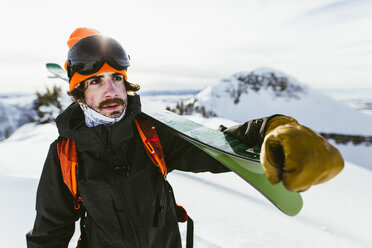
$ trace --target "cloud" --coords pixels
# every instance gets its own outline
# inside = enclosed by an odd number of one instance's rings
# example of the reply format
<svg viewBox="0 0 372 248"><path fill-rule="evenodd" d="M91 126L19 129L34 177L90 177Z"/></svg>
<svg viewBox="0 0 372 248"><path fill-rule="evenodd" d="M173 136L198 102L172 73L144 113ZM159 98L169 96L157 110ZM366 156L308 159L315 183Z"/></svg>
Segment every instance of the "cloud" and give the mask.
<svg viewBox="0 0 372 248"><path fill-rule="evenodd" d="M301 23L305 25L324 28L328 28L331 26L335 26L356 21L363 21L366 19L371 19L372 5L370 1L366 0L344 0L342 1L337 1L325 4L315 8L309 10L305 13L297 16L290 21L290 23L295 24Z"/></svg>

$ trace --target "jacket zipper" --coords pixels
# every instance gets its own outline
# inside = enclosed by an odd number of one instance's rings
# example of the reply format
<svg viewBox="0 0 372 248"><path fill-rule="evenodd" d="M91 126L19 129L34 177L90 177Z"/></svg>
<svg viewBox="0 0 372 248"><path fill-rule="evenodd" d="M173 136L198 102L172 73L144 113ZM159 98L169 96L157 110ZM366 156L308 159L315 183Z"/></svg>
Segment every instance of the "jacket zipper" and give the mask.
<svg viewBox="0 0 372 248"><path fill-rule="evenodd" d="M111 130L109 127L108 132L107 143L108 151L111 155L113 168L114 172L114 177L116 181L117 189L119 192L119 197L122 203L125 213L129 219L130 228L132 232L136 246L136 247L140 247L140 244L136 230L134 218L130 209L129 202L127 199L125 190L123 188L124 185L125 187L129 186L128 181L124 179L130 176L130 167L128 166L120 166L112 149L111 148Z"/></svg>
<svg viewBox="0 0 372 248"><path fill-rule="evenodd" d="M116 166L115 168L114 166L114 171L117 187L118 185L119 196L121 201L124 208L125 213L129 219L130 228L132 231L133 235L136 245L136 247L140 247L140 243L138 239L137 233L136 231L134 218L130 209L126 195L125 191L122 186L128 186L128 184L124 178L127 176L129 172L127 172L125 167Z"/></svg>

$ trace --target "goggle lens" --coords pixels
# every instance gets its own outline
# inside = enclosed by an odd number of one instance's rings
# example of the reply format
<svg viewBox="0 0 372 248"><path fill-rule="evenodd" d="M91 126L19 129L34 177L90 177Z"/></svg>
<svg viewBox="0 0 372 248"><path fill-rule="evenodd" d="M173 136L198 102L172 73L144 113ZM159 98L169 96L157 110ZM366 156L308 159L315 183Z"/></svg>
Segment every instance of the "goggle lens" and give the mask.
<svg viewBox="0 0 372 248"><path fill-rule="evenodd" d="M123 70L127 68L130 64L129 57L125 51L119 43L115 40L111 38L100 36L90 36L79 41L75 44L71 48L68 53L68 62L67 69L69 78L71 78L74 73L77 72L82 75L89 75L94 73L98 71L102 66L106 62L115 69L119 70Z"/></svg>

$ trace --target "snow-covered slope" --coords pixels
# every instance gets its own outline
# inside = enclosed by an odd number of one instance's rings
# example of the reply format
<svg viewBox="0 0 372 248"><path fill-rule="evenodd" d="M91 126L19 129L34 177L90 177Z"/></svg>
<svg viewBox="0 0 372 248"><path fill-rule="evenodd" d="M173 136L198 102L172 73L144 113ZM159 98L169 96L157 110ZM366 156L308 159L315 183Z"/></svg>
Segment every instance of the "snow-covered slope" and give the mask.
<svg viewBox="0 0 372 248"><path fill-rule="evenodd" d="M344 171L334 179L327 183L312 187L309 191L302 194L304 199L304 207L298 216L289 217L281 213L251 187L232 173L213 175L209 173L197 174L174 172L169 174L168 179L173 186L177 201L185 207L195 223L195 247L206 248L228 247L233 248L249 247L264 248L302 248L327 247L347 248L352 247L365 248L372 247L372 237L370 233L370 222L372 215L370 208L372 204L372 171L363 168L347 162ZM25 235L32 227L35 216L35 199L38 180L49 145L58 135L55 126L47 124L43 125L28 124L17 130L9 139L0 143L0 221L0 247L25 247ZM203 123L217 127L222 119L214 119L216 123L210 119ZM185 225L181 224L182 234L185 238ZM76 236L69 246L76 247ZM194 116L194 120L205 121Z"/></svg>
<svg viewBox="0 0 372 248"><path fill-rule="evenodd" d="M370 88L359 88L355 89L328 89L324 90L325 93L334 99L347 105L361 112L365 113L369 115L372 115L372 89Z"/></svg>
<svg viewBox="0 0 372 248"><path fill-rule="evenodd" d="M38 125L34 123L30 123L24 125L18 129L7 139L1 142L0 143L0 175L7 175L19 177L24 177L39 178L43 161L46 157L50 143L58 137L58 134L56 126L52 124L48 124Z"/></svg>
<svg viewBox="0 0 372 248"><path fill-rule="evenodd" d="M366 115L359 112L324 95L320 92L310 88L288 75L272 69L258 69L253 71L237 73L230 77L222 80L218 83L207 87L191 99L182 103L184 109L187 106L189 114L193 110L211 116L217 116L233 120L239 122L244 122L250 119L268 116L279 113L295 117L299 122L312 128L319 132L348 134L357 135L372 135L372 116Z"/></svg>

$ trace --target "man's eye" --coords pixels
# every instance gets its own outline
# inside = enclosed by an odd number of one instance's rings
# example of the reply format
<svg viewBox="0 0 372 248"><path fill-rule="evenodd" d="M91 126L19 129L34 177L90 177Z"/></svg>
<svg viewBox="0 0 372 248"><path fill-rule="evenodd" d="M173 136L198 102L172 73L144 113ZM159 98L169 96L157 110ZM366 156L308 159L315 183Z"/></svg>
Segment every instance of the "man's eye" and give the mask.
<svg viewBox="0 0 372 248"><path fill-rule="evenodd" d="M116 76L115 77L114 75L113 80L118 81L122 81L123 79L123 77L119 75Z"/></svg>
<svg viewBox="0 0 372 248"><path fill-rule="evenodd" d="M98 84L102 81L99 79L95 79L91 81L90 84L93 85Z"/></svg>

